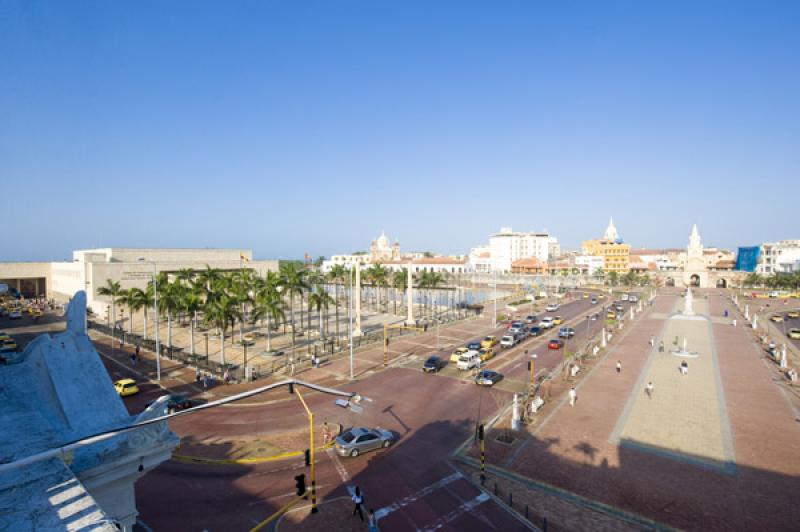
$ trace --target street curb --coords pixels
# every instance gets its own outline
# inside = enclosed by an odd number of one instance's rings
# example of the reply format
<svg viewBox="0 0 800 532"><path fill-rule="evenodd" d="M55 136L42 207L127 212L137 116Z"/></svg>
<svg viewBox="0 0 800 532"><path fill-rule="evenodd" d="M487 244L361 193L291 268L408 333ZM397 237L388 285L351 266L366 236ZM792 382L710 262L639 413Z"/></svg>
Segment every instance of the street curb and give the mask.
<svg viewBox="0 0 800 532"><path fill-rule="evenodd" d="M302 456L305 451L288 451L273 456L235 459L213 459L175 454L172 455L172 459L183 462L190 463L195 463L213 465L242 465L263 463L293 457ZM321 452L333 447L333 443L324 446L315 448L315 452Z"/></svg>

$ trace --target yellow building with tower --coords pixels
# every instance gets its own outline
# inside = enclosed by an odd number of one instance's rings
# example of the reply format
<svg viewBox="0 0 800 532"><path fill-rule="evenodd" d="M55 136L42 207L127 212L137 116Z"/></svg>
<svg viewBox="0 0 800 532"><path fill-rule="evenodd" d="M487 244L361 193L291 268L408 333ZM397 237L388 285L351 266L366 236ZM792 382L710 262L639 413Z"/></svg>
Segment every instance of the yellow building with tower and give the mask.
<svg viewBox="0 0 800 532"><path fill-rule="evenodd" d="M582 253L586 255L603 257L604 264L603 269L606 273L614 271L620 274L628 273L630 266L630 246L624 243L618 234L613 222L613 217L610 221L603 237L604 238L584 241L582 245Z"/></svg>

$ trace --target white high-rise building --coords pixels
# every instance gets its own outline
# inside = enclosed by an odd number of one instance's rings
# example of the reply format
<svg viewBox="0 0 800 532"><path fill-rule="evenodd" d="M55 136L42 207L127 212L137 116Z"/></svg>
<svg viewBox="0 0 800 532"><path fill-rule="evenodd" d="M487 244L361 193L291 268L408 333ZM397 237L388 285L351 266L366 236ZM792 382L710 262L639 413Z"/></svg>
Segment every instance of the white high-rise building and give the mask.
<svg viewBox="0 0 800 532"><path fill-rule="evenodd" d="M560 248L557 239L546 232L514 232L511 227L504 227L497 233L490 236L489 247L491 269L499 273L510 272L512 263L518 259L534 257L546 263L550 257L559 254Z"/></svg>
<svg viewBox="0 0 800 532"><path fill-rule="evenodd" d="M778 242L762 244L760 256L756 271L762 275L769 275L780 272L791 272L800 270L800 240L782 240Z"/></svg>

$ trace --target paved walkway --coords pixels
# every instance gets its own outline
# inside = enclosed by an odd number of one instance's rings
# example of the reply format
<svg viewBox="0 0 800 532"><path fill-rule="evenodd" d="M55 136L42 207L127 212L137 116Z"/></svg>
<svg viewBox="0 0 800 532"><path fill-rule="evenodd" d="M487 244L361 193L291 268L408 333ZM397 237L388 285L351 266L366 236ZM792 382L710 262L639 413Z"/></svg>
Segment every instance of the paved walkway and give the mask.
<svg viewBox="0 0 800 532"><path fill-rule="evenodd" d="M733 470L733 453L723 391L720 383L718 362L705 300L695 302L696 316L686 317L678 313L667 320L648 357L611 437L611 442L648 450L730 472ZM684 338L687 343L687 350L698 356L686 357L673 355L674 339L678 339L678 347L682 349ZM686 362L690 368L684 376L680 371L681 362ZM658 350L658 341L664 341L665 353ZM648 383L653 383L653 392L648 394L645 389Z"/></svg>

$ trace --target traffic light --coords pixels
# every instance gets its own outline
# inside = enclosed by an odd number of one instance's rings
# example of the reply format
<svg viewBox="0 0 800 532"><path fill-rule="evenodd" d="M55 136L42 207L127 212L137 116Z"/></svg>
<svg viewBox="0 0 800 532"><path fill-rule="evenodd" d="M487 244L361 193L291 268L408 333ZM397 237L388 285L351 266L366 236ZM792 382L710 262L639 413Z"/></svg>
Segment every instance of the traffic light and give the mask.
<svg viewBox="0 0 800 532"><path fill-rule="evenodd" d="M306 494L305 474L301 474L294 477L296 482L296 492L297 496L302 496Z"/></svg>
<svg viewBox="0 0 800 532"><path fill-rule="evenodd" d="M310 449L306 449L304 453L305 459L305 464L306 466L310 466L311 464L311 456Z"/></svg>
<svg viewBox="0 0 800 532"><path fill-rule="evenodd" d="M288 389L290 394L294 394L294 383L292 382L291 381L288 385Z"/></svg>

